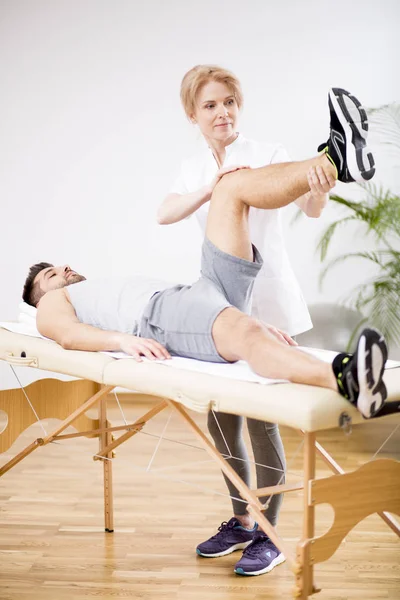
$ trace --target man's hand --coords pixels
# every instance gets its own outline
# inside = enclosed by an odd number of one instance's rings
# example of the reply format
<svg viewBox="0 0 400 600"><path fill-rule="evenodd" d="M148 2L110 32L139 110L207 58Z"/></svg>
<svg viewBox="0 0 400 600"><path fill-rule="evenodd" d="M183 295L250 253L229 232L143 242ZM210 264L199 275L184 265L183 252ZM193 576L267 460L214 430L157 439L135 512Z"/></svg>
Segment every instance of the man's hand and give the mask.
<svg viewBox="0 0 400 600"><path fill-rule="evenodd" d="M290 335L283 331L271 325L264 323L265 326L268 330L277 340L286 345L294 346L298 345L296 341L291 338Z"/></svg>
<svg viewBox="0 0 400 600"><path fill-rule="evenodd" d="M121 334L120 350L130 355L138 362L142 362L141 355L151 360L159 359L160 360L170 359L171 357L169 353L161 344L154 340L135 336L127 334Z"/></svg>

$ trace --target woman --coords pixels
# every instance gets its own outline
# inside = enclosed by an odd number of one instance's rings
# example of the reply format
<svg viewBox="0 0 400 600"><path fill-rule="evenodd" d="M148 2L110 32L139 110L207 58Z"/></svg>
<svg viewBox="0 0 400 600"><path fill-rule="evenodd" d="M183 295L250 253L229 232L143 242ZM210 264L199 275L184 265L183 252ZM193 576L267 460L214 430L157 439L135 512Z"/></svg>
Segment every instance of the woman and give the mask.
<svg viewBox="0 0 400 600"><path fill-rule="evenodd" d="M175 223L194 213L204 235L209 201L215 186L226 173L243 168L254 168L290 160L282 145L256 142L237 132L237 122L243 99L240 83L232 73L217 66L199 65L190 70L183 78L181 86L181 99L186 115L193 124L197 124L206 143L198 153L182 163L180 175L158 210L158 223L163 224ZM294 345L295 341L290 337L310 329L312 325L308 310L289 262L283 239L279 210L264 211L252 208L249 215L250 238L263 257L264 265L257 278L254 289L252 315L269 324L270 331L283 343ZM217 534L197 547L197 554L207 557L223 556L239 549L245 549L242 557L235 567L236 574L257 575L267 572L286 559L259 528L248 512L235 487L226 479L232 501L234 516L219 527ZM247 423L256 465L257 487L262 488L284 482L285 461L284 450L277 425L247 418ZM249 485L250 474L246 449L242 437L243 418L234 415L209 413L208 426L217 448L223 454L229 456L228 461L242 479ZM312 169L309 174L310 191L295 202L309 217L319 217L327 201L327 193L330 187L323 172ZM267 504L265 514L275 527L283 495L260 499Z"/></svg>

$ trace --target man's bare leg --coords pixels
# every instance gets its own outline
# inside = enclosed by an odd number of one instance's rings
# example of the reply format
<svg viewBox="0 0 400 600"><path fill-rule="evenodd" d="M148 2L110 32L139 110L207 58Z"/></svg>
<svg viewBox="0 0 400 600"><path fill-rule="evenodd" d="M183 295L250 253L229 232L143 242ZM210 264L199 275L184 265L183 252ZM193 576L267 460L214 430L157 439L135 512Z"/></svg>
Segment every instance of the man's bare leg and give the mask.
<svg viewBox="0 0 400 600"><path fill-rule="evenodd" d="M311 167L322 168L327 175L331 178L333 183L337 180L336 169L324 153L307 160L274 164L254 169L243 169L224 175L217 187L222 187L224 182L230 182L229 187L233 187L235 195L241 199L247 205L262 209L278 208L287 205L310 190L307 178L307 174Z"/></svg>
<svg viewBox="0 0 400 600"><path fill-rule="evenodd" d="M325 155L320 155L310 160L272 165L255 169L246 169L225 175L216 187L211 199L206 232L206 236L212 243L225 252L252 261L252 252L248 229L248 212L250 207L262 209L272 209L284 206L294 201L309 190L307 174L311 166L315 166L323 169L327 177L335 179L335 168Z"/></svg>
<svg viewBox="0 0 400 600"><path fill-rule="evenodd" d="M245 360L256 373L264 377L278 379L286 379L294 383L308 384L331 389L337 391L337 384L331 365L313 357L295 348L280 342L272 336L264 325L260 322L234 308L226 308L215 320L212 331L213 338L218 352L227 361Z"/></svg>

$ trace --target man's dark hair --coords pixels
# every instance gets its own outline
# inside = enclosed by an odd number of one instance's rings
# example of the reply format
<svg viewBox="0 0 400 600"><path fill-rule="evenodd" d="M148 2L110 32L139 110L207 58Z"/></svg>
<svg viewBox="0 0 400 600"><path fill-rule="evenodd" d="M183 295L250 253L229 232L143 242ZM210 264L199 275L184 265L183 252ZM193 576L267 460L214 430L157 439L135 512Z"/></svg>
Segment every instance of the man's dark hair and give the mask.
<svg viewBox="0 0 400 600"><path fill-rule="evenodd" d="M41 296L39 286L34 283L36 276L44 269L55 266L51 264L46 262L37 263L30 267L29 273L26 279L24 286L22 295L24 302L36 308L36 306Z"/></svg>

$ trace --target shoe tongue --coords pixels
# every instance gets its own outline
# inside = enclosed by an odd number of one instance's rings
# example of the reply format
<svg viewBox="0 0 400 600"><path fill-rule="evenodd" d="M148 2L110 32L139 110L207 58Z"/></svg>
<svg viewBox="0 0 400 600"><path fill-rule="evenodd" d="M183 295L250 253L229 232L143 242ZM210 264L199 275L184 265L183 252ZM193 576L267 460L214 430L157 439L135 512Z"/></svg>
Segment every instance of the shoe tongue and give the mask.
<svg viewBox="0 0 400 600"><path fill-rule="evenodd" d="M232 517L228 522L224 521L221 524L219 528L219 530L224 529L230 529L234 527L241 526L241 523L234 517Z"/></svg>
<svg viewBox="0 0 400 600"><path fill-rule="evenodd" d="M227 526L232 527L242 526L240 522L237 518L233 517L228 521Z"/></svg>
<svg viewBox="0 0 400 600"><path fill-rule="evenodd" d="M263 531L259 530L257 530L253 538L253 541L270 541L270 539Z"/></svg>
<svg viewBox="0 0 400 600"><path fill-rule="evenodd" d="M332 368L337 381L338 392L347 399L351 401L348 387L349 383L346 377L346 372L350 369L351 373L352 387L358 396L358 381L356 369L352 369L353 363L351 360L351 355L344 353L340 353L333 359Z"/></svg>
<svg viewBox="0 0 400 600"><path fill-rule="evenodd" d="M250 545L245 549L244 553L249 557L254 557L258 556L259 552L266 548L266 544L272 543L270 539L263 531L257 530Z"/></svg>

